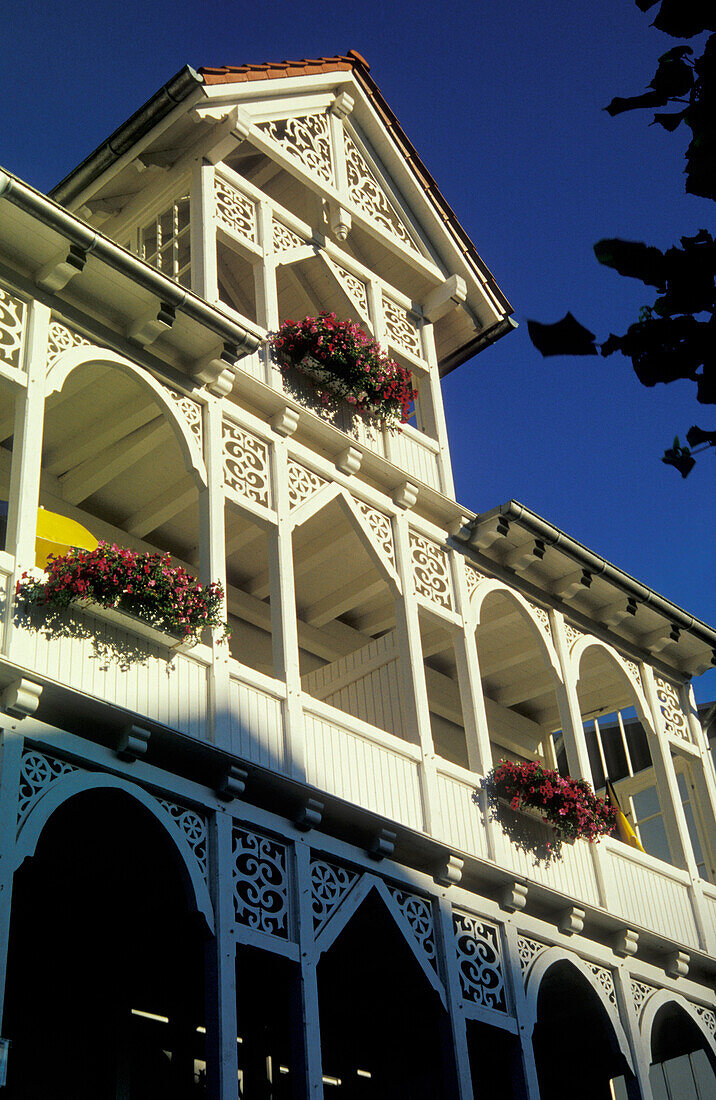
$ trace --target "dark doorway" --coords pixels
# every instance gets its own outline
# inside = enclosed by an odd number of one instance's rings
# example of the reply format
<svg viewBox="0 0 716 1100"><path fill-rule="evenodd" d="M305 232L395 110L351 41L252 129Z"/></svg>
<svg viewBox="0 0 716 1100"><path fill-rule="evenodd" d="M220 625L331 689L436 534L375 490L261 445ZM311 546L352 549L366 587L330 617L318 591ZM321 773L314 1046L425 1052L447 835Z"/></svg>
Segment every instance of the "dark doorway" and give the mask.
<svg viewBox="0 0 716 1100"><path fill-rule="evenodd" d="M597 994L585 976L567 961L555 963L542 978L538 998L538 1014L533 1036L534 1052L539 1082L541 1100L561 1100L578 1094L581 1100L613 1100L612 1080L620 1096L639 1098L638 1086L619 1047L612 1024Z"/></svg>
<svg viewBox="0 0 716 1100"><path fill-rule="evenodd" d="M35 855L15 875L10 941L8 987L3 1033L12 1040L7 1092L8 1100L152 1100L163 1095L182 1100L204 1097L203 933L198 917L190 912L175 850L159 824L143 806L122 792L108 790L77 794L55 811L42 832Z"/></svg>
<svg viewBox="0 0 716 1100"><path fill-rule="evenodd" d="M317 966L325 1097L340 1100L437 1100L449 1100L456 1094L446 1012L380 896L373 890Z"/></svg>

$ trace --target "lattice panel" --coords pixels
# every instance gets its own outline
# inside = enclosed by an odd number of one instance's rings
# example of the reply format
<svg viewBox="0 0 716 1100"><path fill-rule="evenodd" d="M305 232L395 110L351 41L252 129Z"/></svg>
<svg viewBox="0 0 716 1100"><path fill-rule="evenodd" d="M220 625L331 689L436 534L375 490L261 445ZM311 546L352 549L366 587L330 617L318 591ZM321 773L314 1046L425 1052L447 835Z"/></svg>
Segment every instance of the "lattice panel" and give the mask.
<svg viewBox="0 0 716 1100"><path fill-rule="evenodd" d="M317 934L334 914L359 877L357 873L324 860L312 860L311 866L312 909L314 932Z"/></svg>
<svg viewBox="0 0 716 1100"><path fill-rule="evenodd" d="M288 851L286 847L270 838L235 826L233 833L233 878L234 910L236 923L285 939L289 939L289 884Z"/></svg>
<svg viewBox="0 0 716 1100"><path fill-rule="evenodd" d="M402 221L387 198L381 186L370 169L363 155L349 134L344 132L347 177L352 199L355 204L364 214L405 245L415 251L417 249Z"/></svg>
<svg viewBox="0 0 716 1100"><path fill-rule="evenodd" d="M389 341L395 346L412 354L417 357L422 357L422 352L419 331L407 311L383 294L382 304L385 325Z"/></svg>
<svg viewBox="0 0 716 1100"><path fill-rule="evenodd" d="M348 295L362 310L367 315L369 311L368 297L366 284L362 280L333 261L332 267Z"/></svg>
<svg viewBox="0 0 716 1100"><path fill-rule="evenodd" d="M22 367L22 355L26 308L23 302L0 287L0 354L5 363L17 369Z"/></svg>
<svg viewBox="0 0 716 1100"><path fill-rule="evenodd" d="M294 461L289 459L288 466L289 494L289 507L291 511L317 493L328 484L326 480Z"/></svg>
<svg viewBox="0 0 716 1100"><path fill-rule="evenodd" d="M389 517L378 510L362 502L356 501L357 508L364 517L374 537L375 542L388 560L395 568L395 553L392 526Z"/></svg>
<svg viewBox="0 0 716 1100"><path fill-rule="evenodd" d="M525 977L535 959L540 952L544 950L546 945L538 941L530 939L526 937L518 936L518 950L521 968L522 972Z"/></svg>
<svg viewBox="0 0 716 1100"><path fill-rule="evenodd" d="M65 351L77 346L91 346L91 342L87 339L59 322L52 320L49 326L47 357L47 363L48 367Z"/></svg>
<svg viewBox="0 0 716 1100"><path fill-rule="evenodd" d="M530 607L542 626L546 634L551 638L551 626L547 610L528 601Z"/></svg>
<svg viewBox="0 0 716 1100"><path fill-rule="evenodd" d="M27 815L40 798L53 783L64 776L79 770L76 766L33 749L23 751L21 762L19 795L17 819L19 824Z"/></svg>
<svg viewBox="0 0 716 1100"><path fill-rule="evenodd" d="M571 650L576 642L582 637L584 636L583 632L579 630L567 621L565 624L565 632L568 648Z"/></svg>
<svg viewBox="0 0 716 1100"><path fill-rule="evenodd" d="M278 253L287 251L295 248L300 247L306 243L299 235L279 221L274 219L272 223L272 238L274 251Z"/></svg>
<svg viewBox="0 0 716 1100"><path fill-rule="evenodd" d="M453 601L448 554L443 548L413 531L410 531L409 539L415 591L419 595L442 607L453 610Z"/></svg>
<svg viewBox="0 0 716 1100"><path fill-rule="evenodd" d="M260 124L257 128L262 131L281 147L284 152L303 167L324 181L333 184L334 180L328 119L325 114L312 114L304 117L272 121Z"/></svg>
<svg viewBox="0 0 716 1100"><path fill-rule="evenodd" d="M632 978L631 983L631 990L633 1006L635 1014L639 1016L642 1008L647 998L654 992L655 987Z"/></svg>
<svg viewBox="0 0 716 1100"><path fill-rule="evenodd" d="M610 970L588 962L587 965L599 983L611 1004L617 1007L617 1000L615 987L612 973Z"/></svg>
<svg viewBox="0 0 716 1100"><path fill-rule="evenodd" d="M667 735L690 742L692 740L686 717L681 709L677 691L674 685L656 676L657 696Z"/></svg>
<svg viewBox="0 0 716 1100"><path fill-rule="evenodd" d="M417 895L402 891L396 888L389 888L390 893L410 927L417 945L427 961L437 972L437 952L432 909L428 901Z"/></svg>
<svg viewBox="0 0 716 1100"><path fill-rule="evenodd" d="M220 176L215 175L215 198L217 218L222 224L253 243L257 243L257 219L256 204L236 187Z"/></svg>
<svg viewBox="0 0 716 1100"><path fill-rule="evenodd" d="M642 688L642 683L639 668L637 663L621 654L618 655L625 670L636 686L640 689Z"/></svg>
<svg viewBox="0 0 716 1100"><path fill-rule="evenodd" d="M267 507L271 507L271 492L269 446L265 442L225 419L222 424L224 484L231 492Z"/></svg>
<svg viewBox="0 0 716 1100"><path fill-rule="evenodd" d="M465 572L468 594L468 598L471 599L474 593L482 582L487 579L486 575L477 570L474 566L468 565L466 562Z"/></svg>
<svg viewBox="0 0 716 1100"><path fill-rule="evenodd" d="M201 405L186 395L167 387L167 392L177 407L188 426L198 445L199 452L203 454L203 442L202 409Z"/></svg>
<svg viewBox="0 0 716 1100"><path fill-rule="evenodd" d="M203 877L208 882L208 833L206 820L193 810L186 808L164 799L157 799L182 833L192 852Z"/></svg>
<svg viewBox="0 0 716 1100"><path fill-rule="evenodd" d="M694 1005L695 1011L711 1034L711 1035L716 1037L716 1013L712 1010L703 1006Z"/></svg>
<svg viewBox="0 0 716 1100"><path fill-rule="evenodd" d="M464 1000L476 1004L503 1012L508 1011L502 963L499 927L470 914L454 911L453 922L460 981Z"/></svg>

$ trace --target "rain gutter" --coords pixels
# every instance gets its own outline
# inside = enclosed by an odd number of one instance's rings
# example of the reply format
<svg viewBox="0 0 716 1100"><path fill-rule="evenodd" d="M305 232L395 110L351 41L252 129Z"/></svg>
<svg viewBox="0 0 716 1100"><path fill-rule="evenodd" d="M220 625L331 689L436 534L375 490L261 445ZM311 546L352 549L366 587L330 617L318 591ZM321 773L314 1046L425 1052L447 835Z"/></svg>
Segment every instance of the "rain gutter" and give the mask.
<svg viewBox="0 0 716 1100"><path fill-rule="evenodd" d="M261 341L258 336L234 322L200 298L102 235L53 201L0 168L0 197L54 230L84 254L93 256L109 266L190 319L214 332L218 338L232 345L240 355L250 354L257 349Z"/></svg>
<svg viewBox="0 0 716 1100"><path fill-rule="evenodd" d="M587 572L613 584L630 597L670 620L681 629L688 632L716 652L716 631L607 561L517 501L512 500L474 518L469 525L471 534L467 541L481 529L489 528L494 520L500 518L517 524L544 542L546 546L553 546L572 559Z"/></svg>

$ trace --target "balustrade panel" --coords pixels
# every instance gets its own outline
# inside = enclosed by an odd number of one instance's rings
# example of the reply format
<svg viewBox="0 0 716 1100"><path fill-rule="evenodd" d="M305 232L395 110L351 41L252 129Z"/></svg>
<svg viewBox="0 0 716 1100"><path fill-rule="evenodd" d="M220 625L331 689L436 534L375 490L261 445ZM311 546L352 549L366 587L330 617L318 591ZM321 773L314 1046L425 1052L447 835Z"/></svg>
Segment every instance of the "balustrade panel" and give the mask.
<svg viewBox="0 0 716 1100"><path fill-rule="evenodd" d="M280 773L288 772L285 747L283 707L281 699L233 675L230 682L230 723L232 752L243 758Z"/></svg>
<svg viewBox="0 0 716 1100"><path fill-rule="evenodd" d="M698 947L699 941L690 894L688 874L663 864L651 867L649 857L642 857L616 842L606 841L605 845L608 856L605 869L609 876L610 910L631 922L643 926L685 945Z"/></svg>

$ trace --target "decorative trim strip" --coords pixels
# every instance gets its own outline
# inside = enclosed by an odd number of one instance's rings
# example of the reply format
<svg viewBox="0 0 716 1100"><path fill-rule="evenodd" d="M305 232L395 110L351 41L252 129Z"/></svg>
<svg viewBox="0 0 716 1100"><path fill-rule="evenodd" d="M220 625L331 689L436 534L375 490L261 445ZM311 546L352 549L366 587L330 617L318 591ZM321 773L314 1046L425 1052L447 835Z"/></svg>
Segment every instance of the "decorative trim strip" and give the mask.
<svg viewBox="0 0 716 1100"><path fill-rule="evenodd" d="M265 442L226 419L222 421L224 486L232 493L250 500L266 507L272 507L269 448Z"/></svg>
<svg viewBox="0 0 716 1100"><path fill-rule="evenodd" d="M501 955L500 930L498 926L467 913L454 910L453 923L460 982L464 1000L501 1012L507 1012L507 1003Z"/></svg>
<svg viewBox="0 0 716 1100"><path fill-rule="evenodd" d="M266 836L235 826L233 830L233 886L235 922L241 925L285 939L289 939L289 875L287 847Z"/></svg>

